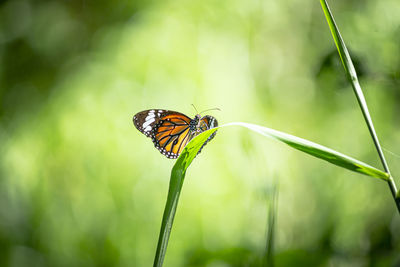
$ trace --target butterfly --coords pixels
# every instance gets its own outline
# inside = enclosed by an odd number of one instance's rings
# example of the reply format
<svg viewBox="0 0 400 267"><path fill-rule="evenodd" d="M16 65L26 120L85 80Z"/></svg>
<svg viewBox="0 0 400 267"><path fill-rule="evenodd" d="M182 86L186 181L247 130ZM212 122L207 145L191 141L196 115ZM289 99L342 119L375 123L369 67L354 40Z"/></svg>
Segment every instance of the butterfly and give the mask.
<svg viewBox="0 0 400 267"><path fill-rule="evenodd" d="M142 133L148 137L151 138L156 148L164 155L168 158L174 159L178 157L188 142L197 135L207 130L218 126L218 122L214 117L207 115L202 117L199 113L192 119L184 114L174 111L159 109L152 109L139 112L133 118L133 122L136 128ZM214 132L201 147L198 153L199 154L204 146L217 134Z"/></svg>

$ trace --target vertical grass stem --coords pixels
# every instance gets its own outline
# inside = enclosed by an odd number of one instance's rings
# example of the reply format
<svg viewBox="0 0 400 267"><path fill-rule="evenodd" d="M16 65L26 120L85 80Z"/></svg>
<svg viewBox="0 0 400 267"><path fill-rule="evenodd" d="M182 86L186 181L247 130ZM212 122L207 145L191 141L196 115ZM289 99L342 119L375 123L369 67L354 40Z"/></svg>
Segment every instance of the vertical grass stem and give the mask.
<svg viewBox="0 0 400 267"><path fill-rule="evenodd" d="M338 28L334 20L333 16L329 7L326 0L320 0L321 5L323 9L338 51L344 68L347 75L350 81L365 120L369 131L383 166L385 171L389 174L388 184L396 204L397 208L400 214L400 194L397 189L393 177L392 177L381 147L369 113L366 101L360 86L356 72L349 53L343 40L341 36Z"/></svg>

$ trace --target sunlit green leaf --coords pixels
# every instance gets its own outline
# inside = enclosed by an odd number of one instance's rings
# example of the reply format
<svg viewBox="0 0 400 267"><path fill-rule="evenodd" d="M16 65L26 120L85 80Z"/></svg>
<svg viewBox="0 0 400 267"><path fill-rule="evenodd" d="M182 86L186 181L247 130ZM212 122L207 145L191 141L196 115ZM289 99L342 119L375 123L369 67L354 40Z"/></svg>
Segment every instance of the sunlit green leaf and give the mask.
<svg viewBox="0 0 400 267"><path fill-rule="evenodd" d="M347 169L353 171L380 179L387 180L389 176L388 174L369 165L360 161L343 154L331 149L307 140L285 133L265 127L260 126L252 124L239 122L236 122L225 125L225 126L232 125L236 125L245 127L260 134L274 139L282 142L296 149L339 166Z"/></svg>
<svg viewBox="0 0 400 267"><path fill-rule="evenodd" d="M236 122L224 125L204 132L191 140L178 158L172 170L171 174L169 190L166 204L163 216L161 229L154 264L154 266L162 266L177 206L186 171L204 143L218 128L224 128L228 126L241 126L265 136L282 142L296 149L329 162L338 166L367 175L385 180L388 180L388 174L377 169L362 162L328 148L304 139L265 127L247 123Z"/></svg>
<svg viewBox="0 0 400 267"><path fill-rule="evenodd" d="M154 266L162 266L173 222L181 190L186 172L187 169L197 154L201 147L207 140L218 128L214 128L200 134L191 140L186 146L177 160L172 169L169 188L166 205L164 211L156 254L154 262Z"/></svg>

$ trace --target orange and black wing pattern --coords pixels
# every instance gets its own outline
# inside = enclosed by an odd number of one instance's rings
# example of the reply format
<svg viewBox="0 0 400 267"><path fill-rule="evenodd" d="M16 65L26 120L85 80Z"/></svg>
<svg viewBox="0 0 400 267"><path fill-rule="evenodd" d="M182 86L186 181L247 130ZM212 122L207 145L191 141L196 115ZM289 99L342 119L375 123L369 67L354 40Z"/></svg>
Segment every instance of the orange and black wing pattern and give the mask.
<svg viewBox="0 0 400 267"><path fill-rule="evenodd" d="M218 127L218 123L216 119L214 117L207 115L200 119L198 129L198 133L199 133L203 132L212 128ZM217 131L215 131L204 143L198 152L197 155L201 152L205 145L215 137Z"/></svg>
<svg viewBox="0 0 400 267"><path fill-rule="evenodd" d="M168 158L177 158L183 149L193 136L190 126L191 119L182 113L167 110L151 109L153 110L148 110L137 113L133 118L134 124L139 131L151 138L156 148L164 155Z"/></svg>
<svg viewBox="0 0 400 267"><path fill-rule="evenodd" d="M191 139L198 134L207 130L218 126L217 120L211 116L200 117L200 115L196 115L194 119L192 119L181 113L173 111L158 109L150 109L152 110L147 110L137 113L133 118L133 123L137 129L148 137L151 138L156 148L164 155L168 158L174 159L178 157L184 148ZM198 153L200 153L201 149L215 136L216 132L215 131L208 139L201 148Z"/></svg>
<svg viewBox="0 0 400 267"><path fill-rule="evenodd" d="M202 132L212 128L214 128L218 126L218 122L217 121L214 117L207 115L200 119L199 126L199 130Z"/></svg>

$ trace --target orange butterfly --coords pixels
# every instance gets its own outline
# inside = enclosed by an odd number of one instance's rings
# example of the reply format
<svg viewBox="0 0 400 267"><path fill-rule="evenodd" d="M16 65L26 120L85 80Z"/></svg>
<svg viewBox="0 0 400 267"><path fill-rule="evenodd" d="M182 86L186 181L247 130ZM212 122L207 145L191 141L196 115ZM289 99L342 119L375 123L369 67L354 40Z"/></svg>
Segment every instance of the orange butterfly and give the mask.
<svg viewBox="0 0 400 267"><path fill-rule="evenodd" d="M137 113L133 118L133 123L138 130L147 136L151 138L156 148L164 155L168 158L174 159L178 157L188 142L197 135L207 130L218 126L218 122L214 117L207 115L202 117L198 114L192 119L181 113L173 111L158 109L152 109ZM202 150L202 148L216 135L215 131L202 146L198 153Z"/></svg>

